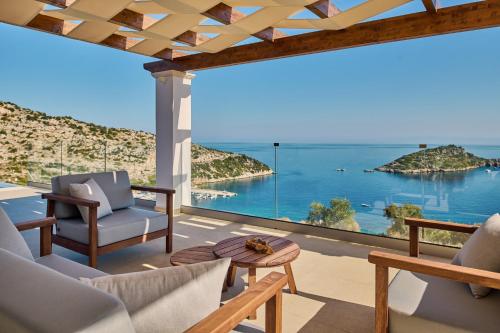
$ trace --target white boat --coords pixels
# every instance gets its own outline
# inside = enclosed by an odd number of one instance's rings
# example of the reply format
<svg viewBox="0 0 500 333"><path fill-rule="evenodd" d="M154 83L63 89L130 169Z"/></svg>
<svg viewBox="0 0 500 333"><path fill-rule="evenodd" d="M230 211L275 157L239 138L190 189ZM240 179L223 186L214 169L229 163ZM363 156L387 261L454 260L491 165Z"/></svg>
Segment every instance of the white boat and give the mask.
<svg viewBox="0 0 500 333"><path fill-rule="evenodd" d="M486 169L487 174L488 173L489 173L493 172L489 169Z"/></svg>
<svg viewBox="0 0 500 333"><path fill-rule="evenodd" d="M373 173L376 171L372 169L364 169L364 172L367 173Z"/></svg>
<svg viewBox="0 0 500 333"><path fill-rule="evenodd" d="M361 206L364 207L370 207L370 205L365 203L362 203Z"/></svg>

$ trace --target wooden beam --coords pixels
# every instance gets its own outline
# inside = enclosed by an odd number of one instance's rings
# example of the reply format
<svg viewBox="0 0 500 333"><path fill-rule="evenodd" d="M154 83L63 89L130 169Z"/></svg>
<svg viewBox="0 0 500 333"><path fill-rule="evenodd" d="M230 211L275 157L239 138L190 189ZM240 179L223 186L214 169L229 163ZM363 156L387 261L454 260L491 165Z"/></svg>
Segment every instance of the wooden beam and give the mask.
<svg viewBox="0 0 500 333"><path fill-rule="evenodd" d="M127 37L115 34L112 34L102 41L101 40L100 44L122 50L126 50L127 48Z"/></svg>
<svg viewBox="0 0 500 333"><path fill-rule="evenodd" d="M205 35L189 30L174 38L173 39L173 40L193 46L196 46L204 42L209 39Z"/></svg>
<svg viewBox="0 0 500 333"><path fill-rule="evenodd" d="M220 3L203 13L202 14L214 20L227 25L235 22L244 17L245 17L245 14L235 9L234 8L223 3Z"/></svg>
<svg viewBox="0 0 500 333"><path fill-rule="evenodd" d="M173 61L159 61L144 64L144 68L152 73L171 69L182 70L200 70L253 62L343 49L398 41L500 26L500 0L489 0L443 8L434 15L430 15L426 12L410 14L397 17L366 22L339 31L321 31L281 38L272 43L263 42L232 47L214 54L195 54L179 58Z"/></svg>
<svg viewBox="0 0 500 333"><path fill-rule="evenodd" d="M136 30L140 31L145 29L150 26L157 21L157 20L137 12L127 9L124 9L108 21L122 26L124 26Z"/></svg>
<svg viewBox="0 0 500 333"><path fill-rule="evenodd" d="M316 15L321 18L326 18L331 17L340 13L341 11L334 5L329 1L331 0L320 0L316 2L306 6L304 6Z"/></svg>
<svg viewBox="0 0 500 333"><path fill-rule="evenodd" d="M423 3L427 11L427 12L435 14L440 7L440 5L439 0L422 0Z"/></svg>
<svg viewBox="0 0 500 333"><path fill-rule="evenodd" d="M286 35L277 29L275 28L270 27L253 34L254 38L255 37L263 40L269 42L275 42L277 39L285 37Z"/></svg>

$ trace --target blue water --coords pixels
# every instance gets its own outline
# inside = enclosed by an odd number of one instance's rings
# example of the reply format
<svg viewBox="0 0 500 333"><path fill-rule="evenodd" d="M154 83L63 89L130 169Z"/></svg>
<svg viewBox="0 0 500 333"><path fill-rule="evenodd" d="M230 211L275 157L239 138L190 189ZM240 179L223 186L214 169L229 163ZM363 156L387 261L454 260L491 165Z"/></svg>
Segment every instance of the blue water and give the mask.
<svg viewBox="0 0 500 333"><path fill-rule="evenodd" d="M378 172L365 174L364 169L372 169L419 149L414 145L351 145L329 144L281 144L278 151L278 174L259 178L208 184L207 188L236 192L238 196L230 198L192 200L194 206L270 218L288 218L294 221L304 220L307 216L310 203L315 200L328 205L329 199L337 197L348 198L356 212L356 220L360 226L362 232L377 234L384 233L390 223L383 215L383 208L392 203L400 204L411 203L422 207L425 218L464 223L481 223L489 216L500 211L500 169L492 169L492 173L487 173L485 168L449 174L438 174L422 176L405 176ZM274 168L274 149L272 144L212 143L203 145L222 150L246 154L260 160ZM479 156L492 158L500 156L500 146L464 146L467 150ZM337 168L346 168L345 172L336 172Z"/></svg>
<svg viewBox="0 0 500 333"><path fill-rule="evenodd" d="M0 182L0 188L2 188L15 187L16 185L11 184L2 182Z"/></svg>

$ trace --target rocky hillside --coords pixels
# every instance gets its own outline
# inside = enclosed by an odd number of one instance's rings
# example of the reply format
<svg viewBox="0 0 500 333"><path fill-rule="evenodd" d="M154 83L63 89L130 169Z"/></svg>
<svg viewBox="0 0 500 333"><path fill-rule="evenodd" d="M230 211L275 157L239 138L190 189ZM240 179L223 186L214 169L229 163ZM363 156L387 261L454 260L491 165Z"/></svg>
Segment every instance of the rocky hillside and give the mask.
<svg viewBox="0 0 500 333"><path fill-rule="evenodd" d="M51 177L62 173L76 173L100 171L125 169L129 171L132 181L139 184L153 184L155 180L155 135L147 132L120 128L109 128L76 120L70 117L58 117L20 107L10 102L0 102L0 181L19 183L25 183L29 180L49 183ZM220 151L193 144L192 149L193 162L192 171L194 184L270 174L272 170L266 165L256 160L244 155Z"/></svg>
<svg viewBox="0 0 500 333"><path fill-rule="evenodd" d="M487 159L476 156L466 151L463 147L451 145L434 148L430 148L406 155L380 167L376 168L377 171L406 174L442 172L450 172L463 171L486 166L497 166L500 161L495 159Z"/></svg>

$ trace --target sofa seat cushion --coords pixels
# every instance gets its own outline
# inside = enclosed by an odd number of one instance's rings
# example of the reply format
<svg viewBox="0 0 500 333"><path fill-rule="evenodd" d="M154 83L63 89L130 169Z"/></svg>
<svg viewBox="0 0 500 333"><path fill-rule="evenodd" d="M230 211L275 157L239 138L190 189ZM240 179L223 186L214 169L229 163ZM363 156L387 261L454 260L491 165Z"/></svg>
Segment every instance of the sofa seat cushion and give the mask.
<svg viewBox="0 0 500 333"><path fill-rule="evenodd" d="M0 206L0 247L6 250L30 260L34 260L33 256L26 242L22 236L8 216L4 210Z"/></svg>
<svg viewBox="0 0 500 333"><path fill-rule="evenodd" d="M134 201L129 178L127 171L115 171L113 172L107 172L58 176L51 179L52 189L54 194L70 195L69 189L69 185L77 183L81 184L92 178L100 187L108 199L112 210L115 210L130 207L134 205ZM55 209L55 214L56 218L72 218L79 217L80 213L75 205L70 205L56 202Z"/></svg>
<svg viewBox="0 0 500 333"><path fill-rule="evenodd" d="M107 274L103 272L85 265L76 262L62 257L55 254L45 256L35 259L36 263L44 266L54 270L67 276L71 277L75 279L84 278L93 278L97 277L106 276Z"/></svg>
<svg viewBox="0 0 500 333"><path fill-rule="evenodd" d="M0 332L56 332L60 333L79 332L105 333L114 332L132 333L134 330L129 316L122 302L115 297L48 268L2 249L0 249L0 266L2 270L0 276Z"/></svg>
<svg viewBox="0 0 500 333"><path fill-rule="evenodd" d="M500 325L500 291L494 290L486 297L479 299L470 296L469 287L464 283L406 271L400 271L392 281L389 288L389 332L405 332L409 333L418 332L498 332Z"/></svg>
<svg viewBox="0 0 500 333"><path fill-rule="evenodd" d="M167 228L167 216L163 213L132 207L114 211L113 214L102 218L97 221L98 235L98 246L103 246L152 232ZM73 218L71 219L59 219L57 223L56 233L60 236L71 239L84 244L88 244L88 230L89 226L80 218Z"/></svg>

